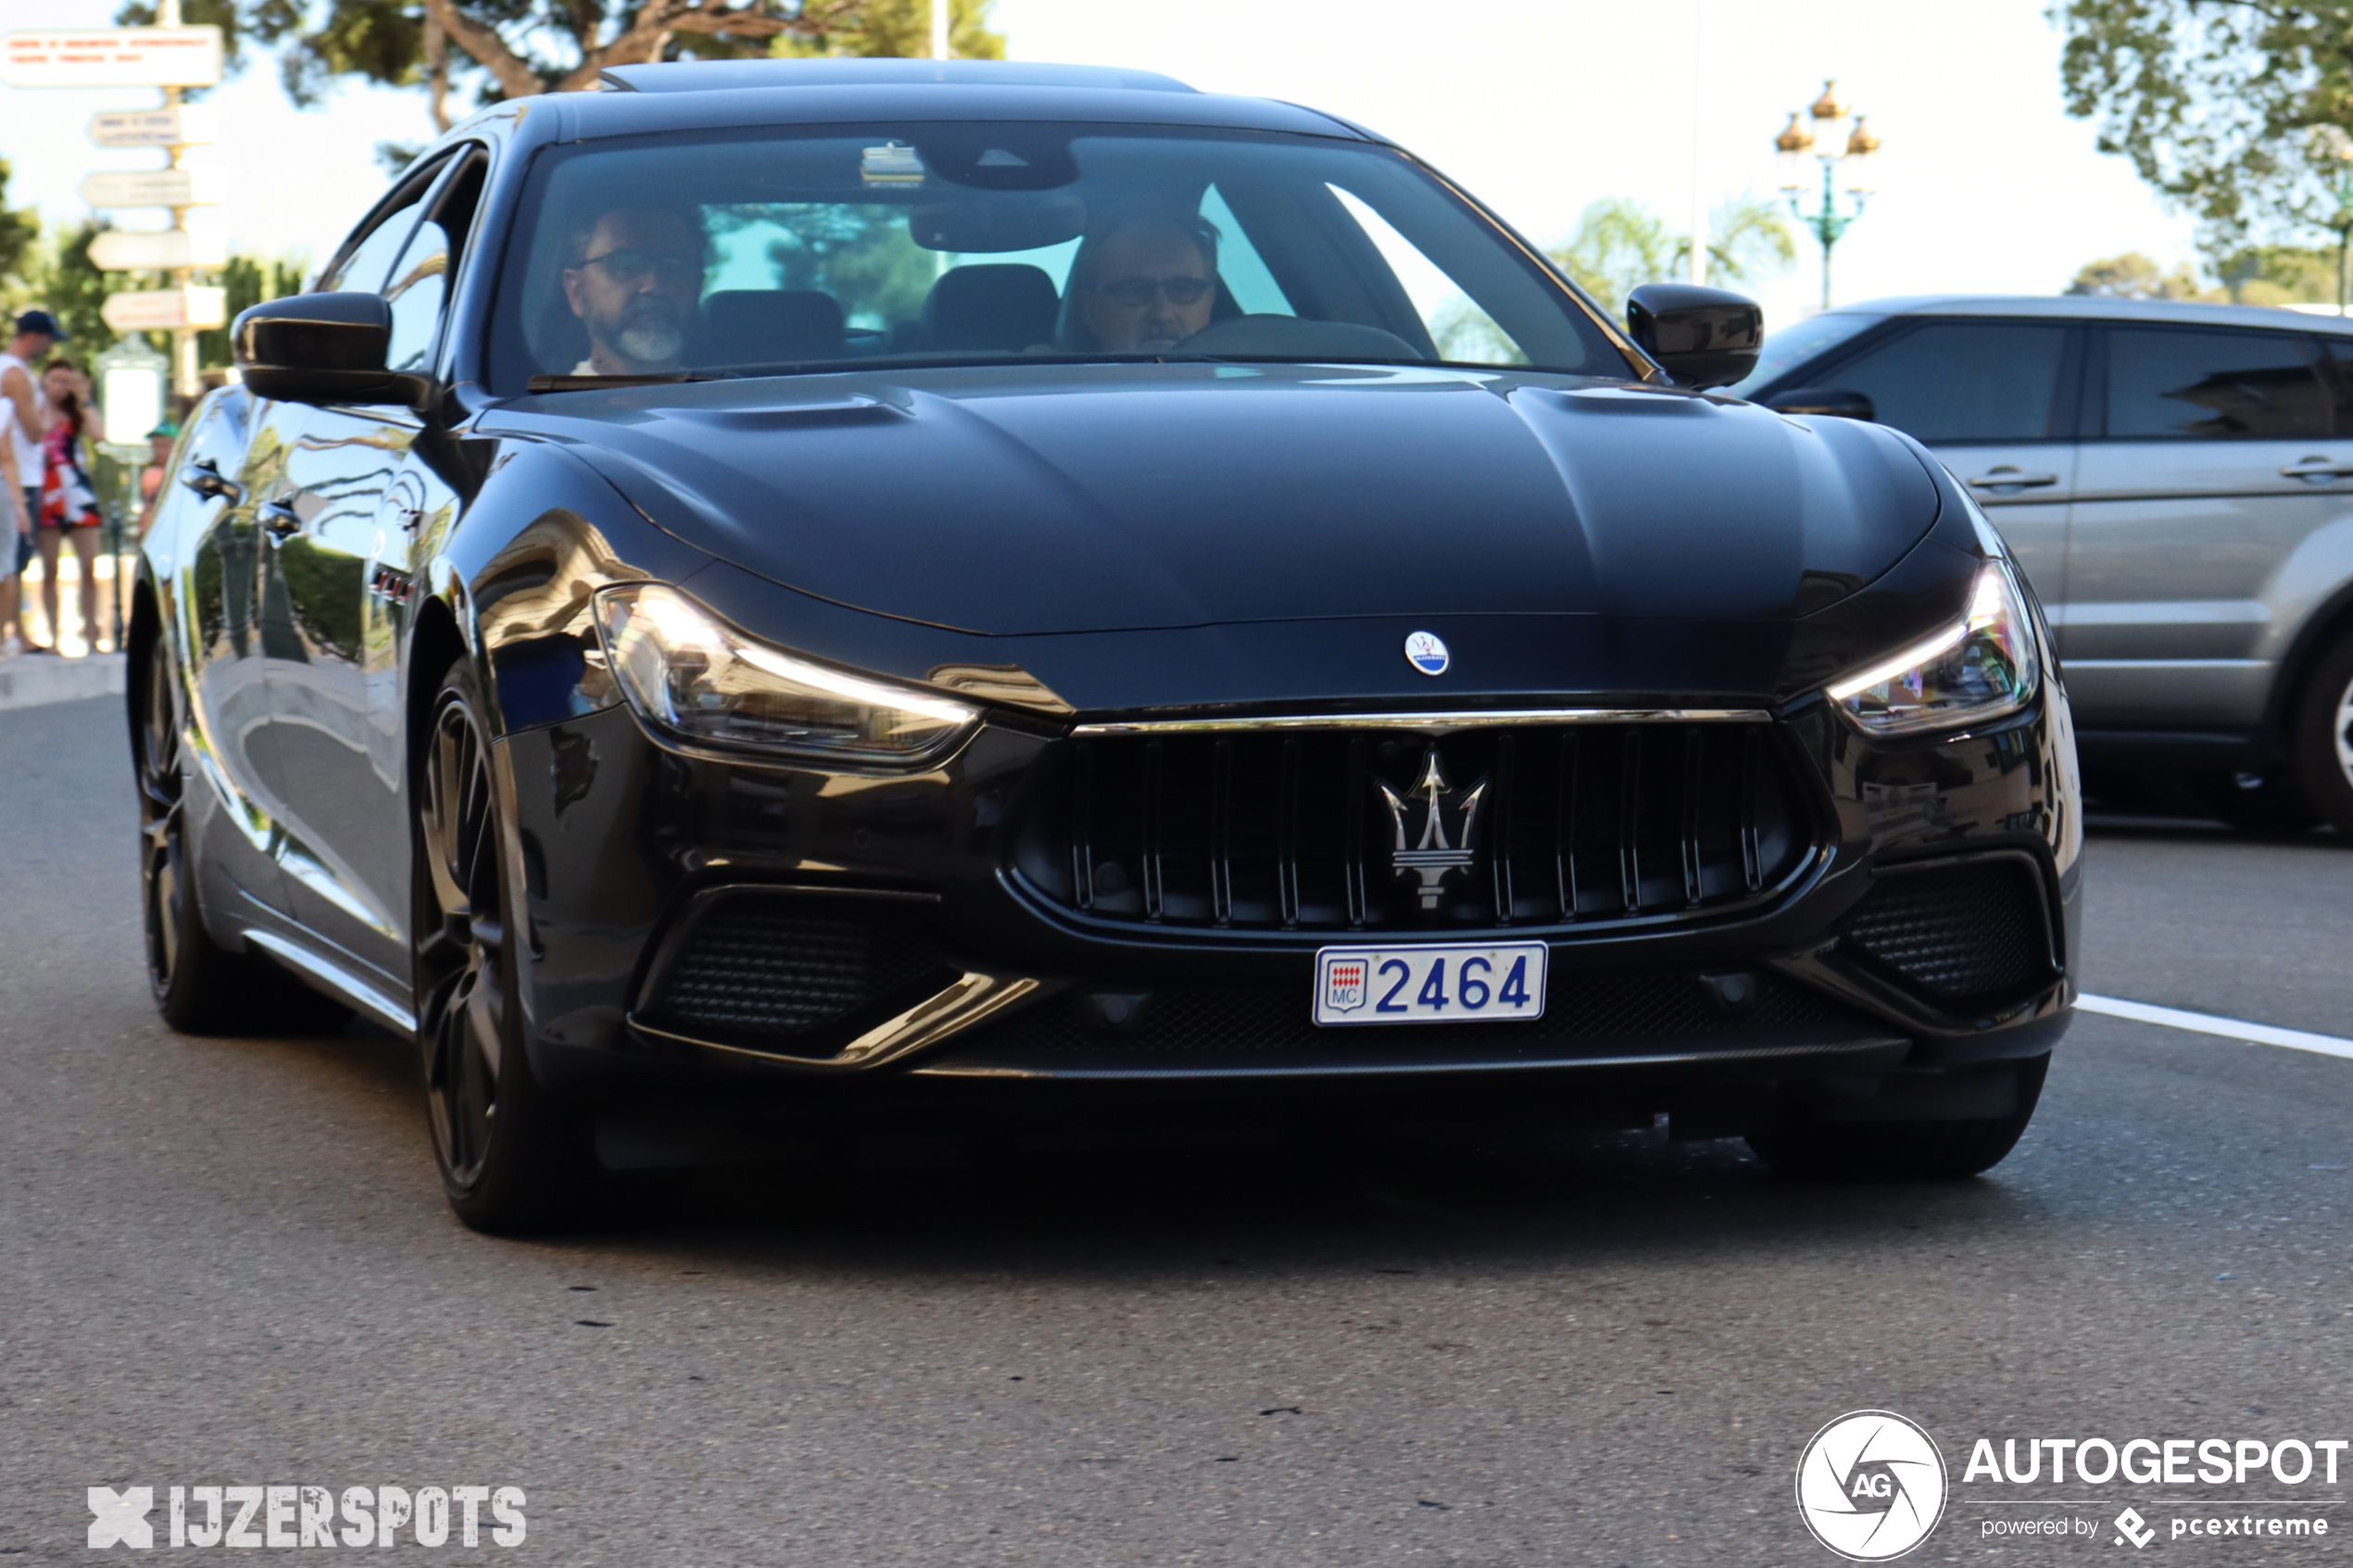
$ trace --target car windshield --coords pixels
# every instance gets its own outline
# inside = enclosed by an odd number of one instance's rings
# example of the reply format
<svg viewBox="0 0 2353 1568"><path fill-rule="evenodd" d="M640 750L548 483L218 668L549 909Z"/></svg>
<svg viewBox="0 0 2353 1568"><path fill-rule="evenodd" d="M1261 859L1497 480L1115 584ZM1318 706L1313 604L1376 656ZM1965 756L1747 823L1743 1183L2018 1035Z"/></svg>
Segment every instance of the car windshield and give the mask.
<svg viewBox="0 0 2353 1568"><path fill-rule="evenodd" d="M564 386L582 377L766 374L865 365L1121 358L1468 365L1625 377L1629 362L1563 283L1475 208L1394 149L1333 139L1180 129L968 122L724 132L589 142L543 152L530 174L493 314L487 385L502 394Z"/></svg>

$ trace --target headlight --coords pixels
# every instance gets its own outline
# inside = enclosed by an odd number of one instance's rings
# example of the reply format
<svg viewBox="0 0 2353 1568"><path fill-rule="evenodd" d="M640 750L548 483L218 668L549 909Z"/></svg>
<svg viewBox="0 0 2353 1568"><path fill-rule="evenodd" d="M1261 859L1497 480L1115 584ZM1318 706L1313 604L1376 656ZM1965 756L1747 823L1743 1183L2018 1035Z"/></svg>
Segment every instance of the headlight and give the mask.
<svg viewBox="0 0 2353 1568"><path fill-rule="evenodd" d="M2005 561L1987 563L1978 576L1967 619L1827 687L1827 694L1856 725L1873 734L1892 735L1954 728L1995 719L2017 710L2032 697L2040 678L2040 655L2034 629L2022 595Z"/></svg>
<svg viewBox="0 0 2353 1568"><path fill-rule="evenodd" d="M598 620L612 672L637 716L657 729L691 743L857 766L911 766L933 759L952 749L977 722L980 710L959 701L812 663L744 634L674 589L647 584L607 589L597 596Z"/></svg>

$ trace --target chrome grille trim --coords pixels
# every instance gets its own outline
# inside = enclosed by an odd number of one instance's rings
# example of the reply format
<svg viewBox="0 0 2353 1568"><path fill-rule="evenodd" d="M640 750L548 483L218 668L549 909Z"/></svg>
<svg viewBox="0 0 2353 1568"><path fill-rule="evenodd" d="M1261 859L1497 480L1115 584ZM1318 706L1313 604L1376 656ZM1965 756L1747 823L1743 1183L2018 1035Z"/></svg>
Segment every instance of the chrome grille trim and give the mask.
<svg viewBox="0 0 2353 1568"><path fill-rule="evenodd" d="M1290 715L1102 721L1076 725L1069 733L1076 737L1168 734L1340 729L1378 729L1441 734L1471 728L1629 723L1769 723L1773 716L1768 710L1745 709L1555 709L1470 710L1438 712Z"/></svg>

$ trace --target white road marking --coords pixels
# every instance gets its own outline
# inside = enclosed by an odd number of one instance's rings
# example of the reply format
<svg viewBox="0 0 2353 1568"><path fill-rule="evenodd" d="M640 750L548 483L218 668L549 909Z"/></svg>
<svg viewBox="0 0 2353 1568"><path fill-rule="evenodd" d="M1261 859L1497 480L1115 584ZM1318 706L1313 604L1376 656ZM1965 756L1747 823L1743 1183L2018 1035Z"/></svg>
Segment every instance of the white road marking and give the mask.
<svg viewBox="0 0 2353 1568"><path fill-rule="evenodd" d="M2077 1003L2082 1010L2171 1028L2353 1060L2353 1040L2112 997L2082 994Z"/></svg>

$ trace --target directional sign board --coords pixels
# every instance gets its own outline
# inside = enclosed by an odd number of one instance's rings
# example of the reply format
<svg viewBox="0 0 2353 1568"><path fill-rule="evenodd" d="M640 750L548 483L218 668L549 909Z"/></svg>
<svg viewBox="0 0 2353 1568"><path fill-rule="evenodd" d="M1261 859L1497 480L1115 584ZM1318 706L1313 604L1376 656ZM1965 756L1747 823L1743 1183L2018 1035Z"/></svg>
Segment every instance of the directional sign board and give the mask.
<svg viewBox="0 0 2353 1568"><path fill-rule="evenodd" d="M103 271L157 270L225 266L227 259L226 232L213 229L174 230L157 232L106 231L93 237L88 252L92 265Z"/></svg>
<svg viewBox="0 0 2353 1568"><path fill-rule="evenodd" d="M145 109L104 111L92 117L87 130L92 143L102 147L170 147L215 143L218 139L218 116L210 105L183 105Z"/></svg>
<svg viewBox="0 0 2353 1568"><path fill-rule="evenodd" d="M218 204L226 196L220 169L201 167L148 170L98 172L86 177L79 189L83 201L94 207L173 207Z"/></svg>
<svg viewBox="0 0 2353 1568"><path fill-rule="evenodd" d="M101 308L101 318L110 330L119 333L147 330L211 329L226 325L226 291L222 287L189 286L182 288L117 293L107 297Z"/></svg>
<svg viewBox="0 0 2353 1568"><path fill-rule="evenodd" d="M198 27L94 29L14 31L0 40L0 80L15 87L158 86L212 86L221 81L222 42L219 27Z"/></svg>

